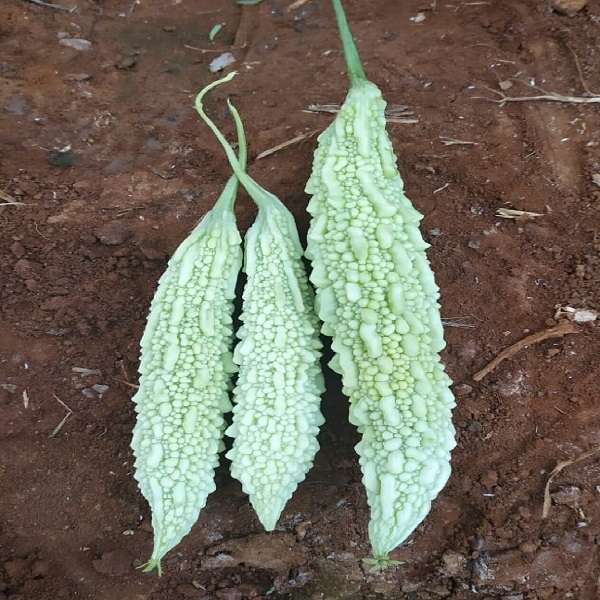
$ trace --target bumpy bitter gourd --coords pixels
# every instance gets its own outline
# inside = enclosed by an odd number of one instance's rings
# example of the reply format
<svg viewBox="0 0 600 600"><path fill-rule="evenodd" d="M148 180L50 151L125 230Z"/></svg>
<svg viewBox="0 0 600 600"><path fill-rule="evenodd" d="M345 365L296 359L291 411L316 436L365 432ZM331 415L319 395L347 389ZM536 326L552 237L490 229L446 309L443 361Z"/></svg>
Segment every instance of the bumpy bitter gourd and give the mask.
<svg viewBox="0 0 600 600"><path fill-rule="evenodd" d="M237 191L237 178L232 175L214 206L176 250L160 280L152 302L141 344L139 391L134 395L137 417L132 442L135 458L135 477L151 508L154 534L154 550L144 570L161 569L160 561L191 529L211 492L215 490L214 471L219 461L219 452L224 449L223 436L226 423L223 415L232 409L229 397L231 375L236 369L232 361L233 323L232 317L235 288L242 261L241 238L236 225L233 207ZM240 163L245 165L246 151L243 131L238 129Z"/></svg>
<svg viewBox="0 0 600 600"><path fill-rule="evenodd" d="M432 502L450 476L450 451L455 445L451 411L455 403L438 353L445 347L438 301L439 293L425 251L428 247L417 228L422 217L405 195L393 149L385 128L385 102L378 87L366 79L340 0L333 0L350 76L351 88L335 120L320 136L306 193L313 195L307 208L312 216L307 255L312 261L311 280L317 288L316 308L323 324L322 333L333 337L332 347L336 354L330 366L342 376L344 393L351 398L350 418L363 436L357 447L371 513L369 533L376 568L390 564L387 553L403 542L427 515Z"/></svg>
<svg viewBox="0 0 600 600"><path fill-rule="evenodd" d="M265 529L273 530L285 505L312 465L313 458L318 449L317 435L323 420L319 407L323 384L320 359L319 323L313 309L314 298L302 260L303 253L293 216L275 196L260 186L243 171L232 150L214 124L203 111L201 93L196 100L197 110L221 142L237 177L259 207L257 219L246 235L244 269L248 276L243 295L242 326L238 332L239 342L234 351L234 360L239 366L238 380L234 392L233 423L226 433L235 439L227 456L232 461L231 472L241 483ZM231 112L237 123L242 123L235 108L229 103ZM236 74L232 73L216 84L228 81Z"/></svg>

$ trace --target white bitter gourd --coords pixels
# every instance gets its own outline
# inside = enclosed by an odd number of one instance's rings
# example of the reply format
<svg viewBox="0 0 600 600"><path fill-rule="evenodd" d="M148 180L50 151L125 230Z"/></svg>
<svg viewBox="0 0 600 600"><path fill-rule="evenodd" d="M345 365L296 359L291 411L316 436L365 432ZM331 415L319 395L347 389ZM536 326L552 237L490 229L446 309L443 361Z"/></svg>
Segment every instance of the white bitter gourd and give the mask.
<svg viewBox="0 0 600 600"><path fill-rule="evenodd" d="M273 530L285 505L312 465L313 458L319 447L316 435L323 420L319 407L323 384L320 360L319 323L313 309L314 298L302 260L303 253L293 216L275 196L261 187L243 171L230 147L215 125L203 112L201 93L196 102L197 110L221 142L237 177L259 207L257 219L245 236L244 270L248 276L243 295L242 326L237 334L240 340L234 351L234 360L239 366L238 381L234 391L233 423L226 433L234 439L233 446L226 456L232 460L231 472L241 483L265 529ZM230 104L230 110L237 123L241 122L235 108ZM229 81L236 73L232 73L215 84Z"/></svg>
<svg viewBox="0 0 600 600"><path fill-rule="evenodd" d="M445 347L438 301L439 293L425 251L428 246L417 228L422 216L406 198L393 149L385 128L384 101L379 88L367 80L339 0L333 0L352 86L334 122L320 135L312 172L305 191L312 196L307 210L312 214L307 255L312 261L311 280L317 288L316 308L323 324L322 333L333 337L332 347L336 354L330 366L342 376L344 393L351 398L350 418L363 436L357 447L371 513L369 533L376 568L390 564L387 553L403 542L427 515L432 502L450 476L450 451L455 445L451 411L455 403L438 353Z"/></svg>
<svg viewBox="0 0 600 600"><path fill-rule="evenodd" d="M151 508L155 547L144 570L161 569L160 560L190 531L206 501L207 497L214 489L214 470L219 461L219 453L223 448L224 414L231 410L229 395L231 374L236 370L231 353L233 338L232 314L236 283L242 261L241 238L236 225L233 207L237 190L237 178L232 175L214 206L176 250L160 280L152 302L141 344L139 389L133 399L136 404L137 419L131 444L135 455L135 477ZM242 129L238 129L241 165L245 165L246 147Z"/></svg>

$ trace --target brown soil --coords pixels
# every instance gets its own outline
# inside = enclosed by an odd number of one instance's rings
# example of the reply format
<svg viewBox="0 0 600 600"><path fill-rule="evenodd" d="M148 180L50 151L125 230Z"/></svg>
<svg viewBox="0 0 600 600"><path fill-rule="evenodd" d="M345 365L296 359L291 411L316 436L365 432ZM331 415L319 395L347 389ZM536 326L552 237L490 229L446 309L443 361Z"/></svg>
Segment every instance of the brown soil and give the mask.
<svg viewBox="0 0 600 600"><path fill-rule="evenodd" d="M347 0L347 5L367 70L391 104L407 104L420 122L389 125L410 198L426 216L423 226L442 292L444 316L473 327L448 327L445 357L458 397L455 421L459 435L450 482L410 541L394 553L401 566L379 575L365 572L367 509L353 446L357 440L337 378L330 375L324 410L327 417L315 466L285 510L276 533L265 535L224 463L218 473L218 486L193 531L165 562L162 579L134 570L152 548L147 506L133 482L130 437L134 419L129 382L135 382L139 339L155 284L171 252L213 202L229 174L222 151L191 108L193 93L213 78L207 66L219 51L233 51L241 75L209 100L210 113L231 133L222 99L230 93L245 118L253 156L300 133L326 125L331 117L301 111L310 104L339 102L347 89L336 29L328 1L311 0L289 13L290 0L268 0L242 11L233 1L201 0L55 0L79 8L72 14L17 0L4 0L0 7L0 190L24 205L0 206L0 600L93 599L106 600L288 598L594 599L599 597L600 462L593 457L564 469L552 483L553 505L548 519L541 520L544 484L554 464L600 445L600 410L597 396L599 341L595 324L583 325L579 334L546 341L522 351L476 384L470 377L503 349L531 332L551 326L556 304L600 309L599 189L591 177L600 171L600 114L596 107L531 102L501 106L475 99L519 73L551 91L582 93L572 48L591 89L600 89L599 54L600 2L593 0L573 17L557 14L542 0L491 0L486 2ZM250 164L250 172L287 202L305 234L307 222L303 189L311 164L314 138ZM543 214L528 223L499 219L494 213L504 206ZM237 206L240 227L246 230L253 218L253 205L242 195ZM58 43L60 37L89 39L92 49L80 51ZM212 45L206 36L216 22L227 23ZM441 135L478 145L443 145ZM507 94L531 93L516 82ZM56 152L70 144L72 154ZM423 11L424 22L410 21Z"/></svg>

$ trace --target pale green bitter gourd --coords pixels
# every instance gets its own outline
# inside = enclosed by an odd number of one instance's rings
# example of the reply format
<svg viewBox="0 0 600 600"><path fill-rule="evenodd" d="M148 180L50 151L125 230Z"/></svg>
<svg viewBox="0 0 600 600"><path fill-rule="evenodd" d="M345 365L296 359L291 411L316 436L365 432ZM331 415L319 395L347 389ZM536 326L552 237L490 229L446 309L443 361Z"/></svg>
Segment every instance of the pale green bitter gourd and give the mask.
<svg viewBox="0 0 600 600"><path fill-rule="evenodd" d="M141 343L140 377L139 388L133 399L136 405L137 418L132 441L135 458L135 477L151 508L154 534L154 550L144 570L161 569L160 561L192 528L210 493L215 490L214 469L218 464L226 423L223 415L231 410L229 395L232 374L236 369L232 360L233 324L232 315L236 284L242 261L241 238L237 228L233 208L237 190L237 178L232 175L214 206L175 251L158 283ZM243 130L238 127L239 157L241 165L245 165L246 149Z"/></svg>
<svg viewBox="0 0 600 600"><path fill-rule="evenodd" d="M234 439L232 448L226 456L231 459L231 474L240 481L265 529L273 530L285 505L310 468L318 447L317 435L323 419L319 406L323 383L320 361L319 323L313 308L314 299L302 259L303 252L293 216L275 196L263 188L245 173L225 139L204 112L201 93L196 100L196 108L222 144L237 177L259 207L256 220L245 236L244 267L247 279L243 294L242 325L237 334L240 340L234 351L234 360L239 366L238 380L234 392L233 423L226 433ZM239 127L241 121L235 108L230 104L230 110ZM228 82L236 73L232 73L215 84Z"/></svg>
<svg viewBox="0 0 600 600"><path fill-rule="evenodd" d="M455 444L451 413L455 403L439 354L445 345L438 301L439 293L425 251L428 247L418 228L422 216L405 196L393 149L386 131L384 111L386 104L378 87L366 79L340 0L333 1L350 77L350 90L334 121L320 136L306 192L312 196L307 209L312 216L306 253L312 262L311 280L317 288L316 307L323 324L322 333L333 337L332 347L336 354L330 366L342 376L344 393L351 399L350 418L363 436L357 447L370 509L369 535L375 568L389 565L388 553L404 541L430 512L431 503L450 476L450 452Z"/></svg>

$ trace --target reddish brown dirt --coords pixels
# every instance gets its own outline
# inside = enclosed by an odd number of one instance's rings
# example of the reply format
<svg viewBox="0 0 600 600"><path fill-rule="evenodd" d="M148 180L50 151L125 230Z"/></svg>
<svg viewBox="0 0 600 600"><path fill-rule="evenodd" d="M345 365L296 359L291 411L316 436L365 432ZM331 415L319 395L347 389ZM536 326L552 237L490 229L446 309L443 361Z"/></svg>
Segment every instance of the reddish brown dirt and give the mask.
<svg viewBox="0 0 600 600"><path fill-rule="evenodd" d="M545 103L497 105L472 98L519 73L556 92L582 93L571 48L579 58L590 89L600 89L599 54L600 4L595 0L573 18L553 13L544 1L491 0L487 2L348 0L347 5L367 70L391 104L408 104L420 123L389 126L409 196L426 216L423 225L443 296L444 317L465 317L471 328L448 327L445 360L456 384L458 445L453 455L453 474L426 521L395 555L403 564L381 575L365 573L367 507L353 446L356 441L338 379L331 375L323 407L327 418L315 466L283 513L277 532L265 535L224 463L218 473L218 486L191 535L167 558L162 579L134 570L151 550L148 509L133 480L129 443L134 417L127 380L135 382L139 340L153 289L170 253L213 202L229 174L222 151L191 108L193 93L213 78L207 67L214 56L185 46L233 50L241 75L209 101L210 112L231 133L222 100L229 92L246 120L252 156L304 131L325 126L330 117L301 112L308 104L340 102L346 86L336 29L328 1L311 0L289 13L290 0L267 0L242 12L232 1L55 0L79 7L72 15L17 0L4 0L0 8L0 189L24 205L0 206L0 600L92 599L105 600L288 598L594 599L599 597L600 462L593 458L565 469L553 482L554 503L549 518L541 521L544 483L555 463L600 445L600 413L597 390L600 344L594 324L582 327L580 333L525 349L476 385L469 377L509 344L551 324L556 304L600 309L599 191L591 176L600 171L599 108ZM305 184L311 164L314 138L249 165L251 174L287 201L304 233L307 229ZM542 213L536 220L519 223L494 216L502 206ZM48 152L70 144L76 161L66 169L52 164ZM78 51L59 44L60 32L92 41L90 51ZM253 221L253 205L242 195L237 208L242 230ZM216 22L227 23L213 46L206 37ZM475 146L441 144L440 135L475 142ZM74 411L54 437L48 437L67 412L58 398ZM94 384L109 386L102 395L89 390ZM427 18L421 24L409 20L422 10ZM530 93L517 83L506 93ZM72 370L77 366L95 370L89 375Z"/></svg>

